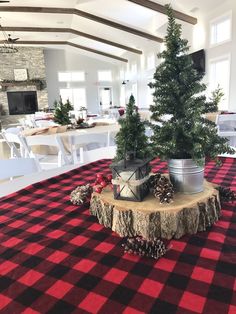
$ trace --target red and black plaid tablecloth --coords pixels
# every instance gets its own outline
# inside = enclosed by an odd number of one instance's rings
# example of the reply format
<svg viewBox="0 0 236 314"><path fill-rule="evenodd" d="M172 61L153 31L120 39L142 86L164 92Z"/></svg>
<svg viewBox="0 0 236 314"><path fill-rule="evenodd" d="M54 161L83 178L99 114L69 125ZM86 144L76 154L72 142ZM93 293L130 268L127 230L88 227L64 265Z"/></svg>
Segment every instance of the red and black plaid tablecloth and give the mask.
<svg viewBox="0 0 236 314"><path fill-rule="evenodd" d="M215 314L236 313L236 221L235 204L229 203L223 204L221 219L206 232L171 241L172 248L158 261L146 258L124 254L121 246L122 240L118 235L98 224L96 218L89 215L88 204L79 207L71 204L69 200L69 194L78 185L94 181L94 177L97 172L109 173L108 161L103 160L37 184L0 200L0 313L9 314L25 314L48 313L58 314L81 313L98 313L111 314L115 313L134 314L143 313L166 314L177 313L181 314L204 313ZM236 190L236 159L225 159L222 167L218 168L210 161L206 167L206 176L208 180ZM156 171L166 171L166 164L157 161L153 164Z"/></svg>

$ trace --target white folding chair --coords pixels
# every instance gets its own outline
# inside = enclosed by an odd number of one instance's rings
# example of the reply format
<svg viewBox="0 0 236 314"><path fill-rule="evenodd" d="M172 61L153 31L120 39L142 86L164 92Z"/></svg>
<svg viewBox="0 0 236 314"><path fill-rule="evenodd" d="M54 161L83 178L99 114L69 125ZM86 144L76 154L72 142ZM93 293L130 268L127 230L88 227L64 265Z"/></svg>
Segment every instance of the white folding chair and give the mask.
<svg viewBox="0 0 236 314"><path fill-rule="evenodd" d="M59 125L54 122L55 121L49 120L35 120L35 123L37 127L45 127L54 126Z"/></svg>
<svg viewBox="0 0 236 314"><path fill-rule="evenodd" d="M216 120L216 122L218 130L218 135L222 137L225 137L229 140L229 144L234 147L236 147L236 114L220 114L222 115L217 115Z"/></svg>
<svg viewBox="0 0 236 314"><path fill-rule="evenodd" d="M13 159L1 159L0 162L0 180L2 180L14 177L26 175L40 171L40 169L35 159L33 158L15 158Z"/></svg>
<svg viewBox="0 0 236 314"><path fill-rule="evenodd" d="M25 137L26 142L28 146L29 146L31 150L30 155L35 158L39 162L43 169L47 169L52 168L52 166L56 167L60 167L71 163L70 156L67 155L62 142L60 136L59 136L55 134L51 135L37 135L29 136ZM32 148L37 146L52 147L56 148L57 152L57 155L41 154L40 151L40 147L38 153L34 153Z"/></svg>
<svg viewBox="0 0 236 314"><path fill-rule="evenodd" d="M1 131L2 136L10 148L10 157L13 158L17 158L29 156L29 150L25 141L24 137L22 137L20 133L13 133L9 132L9 129Z"/></svg>
<svg viewBox="0 0 236 314"><path fill-rule="evenodd" d="M108 134L108 146L112 146L116 144L115 139L116 135L118 131L118 130L116 131L109 131Z"/></svg>
<svg viewBox="0 0 236 314"><path fill-rule="evenodd" d="M96 149L97 148L104 147L108 146L108 132L103 133L85 134L71 135L69 139L70 141L70 148L72 156L73 163L75 164L80 163L78 162L83 163L83 151L92 150ZM78 152L79 154L79 159L78 156Z"/></svg>
<svg viewBox="0 0 236 314"><path fill-rule="evenodd" d="M23 129L23 127L12 127L5 129L4 127L4 131L8 133L19 134Z"/></svg>
<svg viewBox="0 0 236 314"><path fill-rule="evenodd" d="M87 151L82 150L83 158L83 163L81 164L86 164L102 159L112 159L115 157L116 153L116 146L106 146L108 147L103 147Z"/></svg>

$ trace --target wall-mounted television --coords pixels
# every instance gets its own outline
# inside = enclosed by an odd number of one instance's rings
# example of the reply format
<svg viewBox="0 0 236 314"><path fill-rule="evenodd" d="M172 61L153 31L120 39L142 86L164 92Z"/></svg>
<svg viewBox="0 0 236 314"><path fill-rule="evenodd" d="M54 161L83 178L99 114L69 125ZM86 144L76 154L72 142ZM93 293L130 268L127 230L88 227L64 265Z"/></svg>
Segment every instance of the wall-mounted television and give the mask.
<svg viewBox="0 0 236 314"><path fill-rule="evenodd" d="M193 65L196 70L200 73L205 73L205 50L203 49L200 50L190 54L191 57L193 61Z"/></svg>

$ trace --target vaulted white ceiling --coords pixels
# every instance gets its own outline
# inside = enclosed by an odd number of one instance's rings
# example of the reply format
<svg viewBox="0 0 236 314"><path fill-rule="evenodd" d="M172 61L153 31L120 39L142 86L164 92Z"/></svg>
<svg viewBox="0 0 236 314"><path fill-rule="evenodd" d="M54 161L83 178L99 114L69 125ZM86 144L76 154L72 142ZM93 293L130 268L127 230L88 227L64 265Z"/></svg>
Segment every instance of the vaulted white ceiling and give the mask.
<svg viewBox="0 0 236 314"><path fill-rule="evenodd" d="M0 15L1 19L0 22L3 27L11 26L12 27L35 27L70 28L127 46L141 50L150 42L150 40L85 18L77 15L39 13L5 12L1 11L2 6L50 7L63 8L75 8L98 16L139 30L157 36L161 36L159 30L166 23L167 19L165 15L156 12L125 0L37 0L11 0L10 3L0 3ZM121 57L126 51L122 49L90 39L70 33L34 32L11 31L12 37L19 37L23 41L67 41ZM160 4L171 3L173 8L187 14L198 17L198 15L222 3L222 0L163 0L151 0ZM91 56L96 57L94 53L88 52ZM113 60L105 57L107 62Z"/></svg>

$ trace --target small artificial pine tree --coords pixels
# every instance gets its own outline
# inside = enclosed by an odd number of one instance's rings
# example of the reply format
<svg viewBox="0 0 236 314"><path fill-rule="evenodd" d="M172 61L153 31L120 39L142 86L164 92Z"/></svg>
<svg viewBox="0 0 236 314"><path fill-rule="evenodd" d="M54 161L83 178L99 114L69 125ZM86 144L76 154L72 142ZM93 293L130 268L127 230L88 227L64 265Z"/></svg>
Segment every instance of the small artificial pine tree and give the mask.
<svg viewBox="0 0 236 314"><path fill-rule="evenodd" d="M170 159L175 158L179 159L192 158L198 163L200 158L208 157L215 160L218 154L232 152L227 143L227 139L218 136L215 123L204 118L204 114L217 111L217 107L219 100L219 93L213 93L211 101L207 102L206 97L203 93L206 89L206 85L201 82L203 75L195 70L191 58L187 53L189 49L187 40L181 38L181 25L177 24L174 18L172 9L170 5L166 5L168 20L167 34L165 38L166 49L162 52L158 54L158 58L162 58L163 62L157 67L154 76L154 82L149 84L149 87L153 88L154 103L150 108L152 115L152 120L162 123L162 126L158 125L153 125L153 129L154 133L151 139L153 144L153 150L154 154L164 159ZM167 114L171 116L170 120L166 121L162 121L162 116Z"/></svg>
<svg viewBox="0 0 236 314"><path fill-rule="evenodd" d="M67 125L71 123L70 120L69 115L69 111L72 110L73 110L73 108L68 98L65 104L64 104L61 97L60 96L60 100L57 102L56 100L54 103L55 110L54 115L54 121L59 124L62 125Z"/></svg>
<svg viewBox="0 0 236 314"><path fill-rule="evenodd" d="M133 95L131 95L128 103L126 106L126 117L119 119L119 123L121 127L119 132L117 133L116 138L117 150L115 160L117 161L124 160L127 154L132 153L134 154L134 158L144 159L148 157L149 153L148 144L148 139L145 133L145 124L141 121L140 116L135 105L135 100Z"/></svg>

